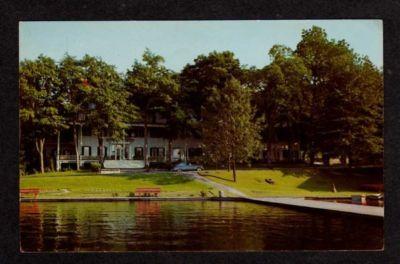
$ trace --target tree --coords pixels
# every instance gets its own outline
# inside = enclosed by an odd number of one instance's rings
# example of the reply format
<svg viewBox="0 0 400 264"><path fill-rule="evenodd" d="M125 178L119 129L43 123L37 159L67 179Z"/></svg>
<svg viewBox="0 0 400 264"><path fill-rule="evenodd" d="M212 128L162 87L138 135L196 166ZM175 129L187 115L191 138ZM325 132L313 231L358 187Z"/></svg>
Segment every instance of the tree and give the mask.
<svg viewBox="0 0 400 264"><path fill-rule="evenodd" d="M383 85L382 74L372 64L367 58L358 58L357 54L352 54L352 60L349 55L348 65L344 67L345 58L340 59L337 66L342 70L334 71L335 75L333 78L337 81L331 86L331 92L326 101L326 108L331 110L323 112L325 121L322 130L325 136L324 140L322 141L324 150L330 153L340 156L349 158L349 166L357 162L365 162L382 161L383 143L382 133L383 107Z"/></svg>
<svg viewBox="0 0 400 264"><path fill-rule="evenodd" d="M59 68L59 76L61 84L63 103L65 111L64 115L73 129L73 135L76 157L77 171L80 167L80 153L78 141L78 130L84 120L82 120L87 110L87 101L90 91L90 86L86 84L86 79L84 79L84 70L82 67L80 62L73 57L66 54L60 63Z"/></svg>
<svg viewBox="0 0 400 264"><path fill-rule="evenodd" d="M304 126L306 133L305 137L307 150L310 160L310 164L314 164L314 158L320 144L321 134L317 132L320 130L323 119L321 115L324 108L326 98L329 91L326 84L328 80L328 75L330 67L330 63L332 56L335 52L335 45L334 41L328 41L326 32L321 28L314 26L308 30L303 30L301 41L297 44L296 54L303 59L306 66L311 71L311 76L307 93L309 105L309 112L304 120Z"/></svg>
<svg viewBox="0 0 400 264"><path fill-rule="evenodd" d="M46 138L55 134L61 129L66 127L64 119L60 114L60 82L58 78L57 66L51 58L40 55L35 61L25 60L20 63L20 118L24 125L23 127L30 130L35 141L35 147L39 157L40 163L40 172L44 173L45 169L44 158L44 147Z"/></svg>
<svg viewBox="0 0 400 264"><path fill-rule="evenodd" d="M326 32L322 29L315 26L308 30L303 30L302 39L297 46L296 54L303 59L305 65L310 70L311 76L306 93L309 104L309 111L304 119L307 145L311 164L313 164L315 152L320 151L327 154L326 164L329 160L329 155L347 155L351 160L368 150L377 153L381 148L382 136L379 132L378 120L382 120L381 110L383 91L383 87L381 74L367 59L359 57L344 40L328 40Z"/></svg>
<svg viewBox="0 0 400 264"><path fill-rule="evenodd" d="M274 45L269 52L272 63L260 70L253 70L249 79L249 85L253 87L254 93L254 101L257 108L258 116L262 116L264 120L263 136L267 142L267 159L270 163L273 159L272 143L278 141L278 135L277 128L283 128L286 130L285 139L289 143L290 157L292 156L292 144L296 141L300 141L299 129L300 119L305 110L304 97L303 95L305 86L309 77L308 69L305 66L301 58L295 55L291 49L281 45Z"/></svg>
<svg viewBox="0 0 400 264"><path fill-rule="evenodd" d="M86 103L87 111L87 122L91 127L93 132L98 138L100 154L99 161L102 165L104 161L104 140L107 135L114 139L121 139L125 134L125 129L129 127L129 124L137 119L138 115L136 106L128 102L130 94L125 88L123 84L123 80L119 74L115 71L115 67L107 64L100 59L85 55L81 62L84 69L84 77L87 81L87 85L90 92Z"/></svg>
<svg viewBox="0 0 400 264"><path fill-rule="evenodd" d="M181 93L182 103L181 105L187 115L188 121L191 125L192 128L190 133L197 136L201 136L200 122L202 118L201 113L202 106L204 106L213 88L220 89L225 85L226 81L233 77L239 80L242 80L243 74L239 60L235 58L233 53L229 51L219 52L213 51L206 56L204 55L200 55L195 59L193 64L187 64L182 71L180 77Z"/></svg>
<svg viewBox="0 0 400 264"><path fill-rule="evenodd" d="M148 126L150 115L160 112L172 102L172 95L178 91L178 85L173 77L173 73L163 65L164 60L161 56L153 54L150 50L146 49L142 57L143 63L136 61L130 70L127 71L125 82L125 86L131 94L130 102L136 105L140 108L140 112L144 125L144 156L145 166L147 169L149 165L148 158Z"/></svg>
<svg viewBox="0 0 400 264"><path fill-rule="evenodd" d="M232 165L233 180L236 181L236 162L246 162L258 152L260 146L259 141L259 128L258 124L254 119L254 112L251 106L250 101L251 97L248 89L242 86L238 80L232 78L227 80L224 86L219 89L215 87L212 88L210 97L207 99L206 104L202 109L202 114L203 118L202 125L202 131L204 148L206 154L213 158L215 162L221 161L226 162Z"/></svg>

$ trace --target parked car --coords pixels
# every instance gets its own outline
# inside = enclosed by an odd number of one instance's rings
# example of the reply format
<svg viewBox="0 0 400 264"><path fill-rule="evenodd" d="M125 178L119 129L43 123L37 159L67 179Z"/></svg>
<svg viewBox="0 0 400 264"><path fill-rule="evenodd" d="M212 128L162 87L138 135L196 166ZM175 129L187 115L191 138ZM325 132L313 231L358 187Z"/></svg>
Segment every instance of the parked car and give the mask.
<svg viewBox="0 0 400 264"><path fill-rule="evenodd" d="M172 168L172 171L199 171L204 169L203 166L199 165L197 165L189 163L182 162L177 164Z"/></svg>

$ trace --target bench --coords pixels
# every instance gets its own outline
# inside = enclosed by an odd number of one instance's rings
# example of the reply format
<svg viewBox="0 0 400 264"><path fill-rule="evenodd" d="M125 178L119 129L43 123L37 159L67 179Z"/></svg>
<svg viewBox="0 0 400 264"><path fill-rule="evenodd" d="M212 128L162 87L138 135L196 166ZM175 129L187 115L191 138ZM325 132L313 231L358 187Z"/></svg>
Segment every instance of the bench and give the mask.
<svg viewBox="0 0 400 264"><path fill-rule="evenodd" d="M159 188L136 188L135 192L134 193L135 196L143 197L144 195L145 197L152 196L158 196L158 195L161 191L161 189Z"/></svg>
<svg viewBox="0 0 400 264"><path fill-rule="evenodd" d="M20 189L20 195L23 194L30 194L30 193L34 194L35 199L36 199L39 193L39 189L37 188L27 188L23 189Z"/></svg>

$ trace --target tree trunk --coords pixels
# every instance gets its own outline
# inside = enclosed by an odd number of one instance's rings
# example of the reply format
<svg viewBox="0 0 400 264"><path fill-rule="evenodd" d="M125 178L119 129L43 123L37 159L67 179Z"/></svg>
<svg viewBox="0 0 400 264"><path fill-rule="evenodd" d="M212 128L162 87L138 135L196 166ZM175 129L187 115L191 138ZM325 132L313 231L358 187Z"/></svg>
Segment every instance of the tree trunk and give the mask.
<svg viewBox="0 0 400 264"><path fill-rule="evenodd" d="M233 164L232 168L233 176L233 181L236 182L236 162L234 158L232 160L232 166Z"/></svg>
<svg viewBox="0 0 400 264"><path fill-rule="evenodd" d="M168 141L168 157L167 159L168 165L171 165L172 161L172 141L170 138Z"/></svg>
<svg viewBox="0 0 400 264"><path fill-rule="evenodd" d="M76 158L77 171L81 170L80 169L80 159L79 146L79 142L77 130L77 127L74 123L73 128L73 133L74 143Z"/></svg>
<svg viewBox="0 0 400 264"><path fill-rule="evenodd" d="M266 120L268 125L267 128L268 133L267 146L267 163L270 164L275 160L273 157L274 155L272 147L272 143L274 140L274 122L273 122L275 118L274 119L273 114L268 111L264 114L266 114L267 120Z"/></svg>
<svg viewBox="0 0 400 264"><path fill-rule="evenodd" d="M231 157L229 154L228 159L228 172L230 172L231 166Z"/></svg>
<svg viewBox="0 0 400 264"><path fill-rule="evenodd" d="M56 171L59 171L60 169L60 160L59 162L60 156L60 135L61 131L58 131L57 136L57 143L56 158Z"/></svg>
<svg viewBox="0 0 400 264"><path fill-rule="evenodd" d="M44 165L44 157L43 152L44 148L45 138L37 138L35 143L36 145L36 149L39 155L40 163L40 172L43 173L45 172Z"/></svg>
<svg viewBox="0 0 400 264"><path fill-rule="evenodd" d="M353 157L351 152L349 152L348 155L348 167L351 168L353 166L354 162Z"/></svg>
<svg viewBox="0 0 400 264"><path fill-rule="evenodd" d="M184 146L185 150L184 148L185 156L185 163L188 163L188 156L187 141L186 137L185 135L185 140L183 141L185 141Z"/></svg>
<svg viewBox="0 0 400 264"><path fill-rule="evenodd" d="M309 157L310 161L310 165L313 166L314 164L315 158L315 154L314 147L312 146L310 146Z"/></svg>
<svg viewBox="0 0 400 264"><path fill-rule="evenodd" d="M101 165L101 167L103 167L104 159L104 153L103 136L101 132L99 136L98 135L99 149L99 162Z"/></svg>
<svg viewBox="0 0 400 264"><path fill-rule="evenodd" d="M323 162L324 166L330 166L330 154L328 153L324 153L323 156Z"/></svg>
<svg viewBox="0 0 400 264"><path fill-rule="evenodd" d="M147 110L144 117L144 158L145 168L149 169L148 158L148 121Z"/></svg>
<svg viewBox="0 0 400 264"><path fill-rule="evenodd" d="M268 139L267 148L267 163L270 164L272 163L272 154L273 156L272 148L272 144L271 139Z"/></svg>

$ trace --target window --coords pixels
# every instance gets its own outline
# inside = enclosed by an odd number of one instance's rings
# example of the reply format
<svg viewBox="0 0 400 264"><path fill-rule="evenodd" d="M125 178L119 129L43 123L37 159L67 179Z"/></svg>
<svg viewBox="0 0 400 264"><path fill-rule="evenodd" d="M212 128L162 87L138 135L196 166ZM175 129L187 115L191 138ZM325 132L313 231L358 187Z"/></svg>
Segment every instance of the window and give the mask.
<svg viewBox="0 0 400 264"><path fill-rule="evenodd" d="M135 147L134 152L134 159L137 160L143 160L143 147Z"/></svg>
<svg viewBox="0 0 400 264"><path fill-rule="evenodd" d="M164 157L165 155L165 150L166 149L162 148L152 147L154 148L150 148L150 157Z"/></svg>
<svg viewBox="0 0 400 264"><path fill-rule="evenodd" d="M183 157L183 153L184 153L182 149L178 148L174 148L172 153L172 157L175 159L181 159Z"/></svg>
<svg viewBox="0 0 400 264"><path fill-rule="evenodd" d="M165 157L165 149L163 148L159 148L158 151L158 156L161 157Z"/></svg>
<svg viewBox="0 0 400 264"><path fill-rule="evenodd" d="M82 146L81 153L81 155L86 156L91 156L91 147L89 146Z"/></svg>

